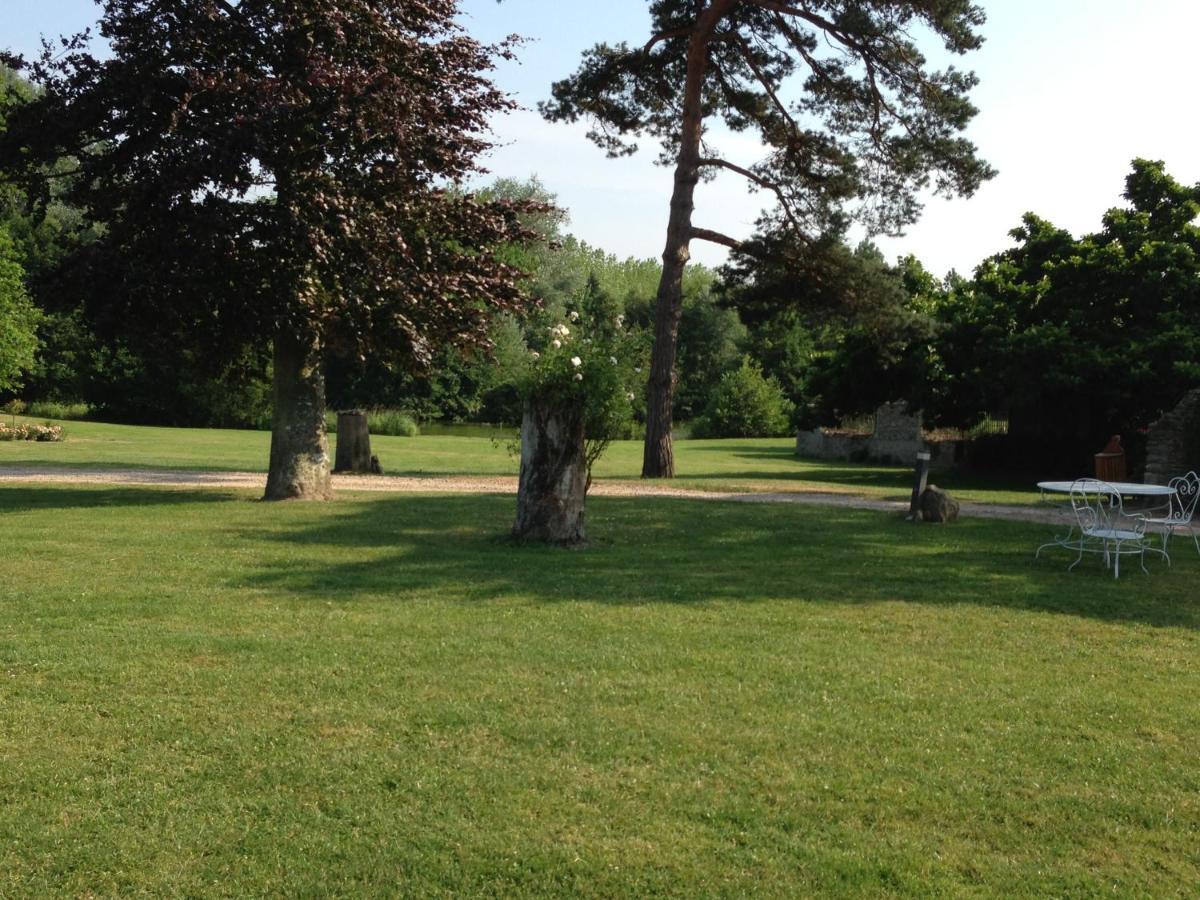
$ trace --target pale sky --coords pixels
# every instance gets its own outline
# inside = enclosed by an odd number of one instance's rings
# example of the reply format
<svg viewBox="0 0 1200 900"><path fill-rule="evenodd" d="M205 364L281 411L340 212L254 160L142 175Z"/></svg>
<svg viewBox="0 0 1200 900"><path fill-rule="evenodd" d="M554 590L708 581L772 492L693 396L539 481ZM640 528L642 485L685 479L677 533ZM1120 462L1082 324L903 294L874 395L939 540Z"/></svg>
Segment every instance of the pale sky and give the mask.
<svg viewBox="0 0 1200 900"><path fill-rule="evenodd" d="M1163 159L1171 175L1188 183L1200 182L1200 116L1196 112L1196 42L1200 29L1200 0L982 0L988 15L984 48L955 62L981 76L973 98L980 111L967 134L999 174L971 199L930 199L922 219L902 237L876 239L890 257L912 252L939 275L954 267L965 274L986 256L1012 245L1006 233L1030 210L1077 234L1097 229L1102 212L1117 204L1132 158ZM583 137L585 127L545 124L533 108L548 95L550 83L574 71L582 50L599 41L643 42L647 36L647 0L504 0L463 0L464 22L475 37L490 41L515 32L529 39L517 64L504 64L494 79L527 108L494 123L501 146L486 162L492 174L522 178L536 173L571 214L570 230L583 239L620 256L655 257L662 253L671 171L655 166L650 148L632 159L610 160ZM91 0L0 0L0 45L26 51L35 47L39 35L76 31L95 20ZM738 237L747 236L765 197L747 193L739 177L722 175L716 182L698 187L695 221ZM753 161L757 148L744 137L715 136L718 148L741 161ZM724 249L695 241L692 258L712 265L724 259Z"/></svg>

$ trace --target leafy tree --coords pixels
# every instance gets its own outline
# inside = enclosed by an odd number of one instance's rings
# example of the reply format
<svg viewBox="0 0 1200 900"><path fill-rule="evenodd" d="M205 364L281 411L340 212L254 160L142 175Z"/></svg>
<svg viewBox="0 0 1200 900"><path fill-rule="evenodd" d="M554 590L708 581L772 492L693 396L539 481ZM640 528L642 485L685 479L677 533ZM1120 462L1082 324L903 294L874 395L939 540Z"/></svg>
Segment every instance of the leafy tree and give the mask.
<svg viewBox="0 0 1200 900"><path fill-rule="evenodd" d="M13 111L0 145L0 160L43 207L51 200L46 166L67 156L79 162L63 196L107 228L87 257L90 283L104 285L97 303L165 334L200 334L210 355L229 360L270 341L273 350L274 416L267 498L327 497L329 460L324 433L323 347L339 346L358 356L388 355L413 368L430 364L443 344L485 344L490 311L519 306L518 270L498 257L494 248L523 234L512 203L482 201L446 187L474 173L488 117L512 105L485 77L497 56L511 56L511 43L487 48L468 38L455 23L456 0L240 0L181 0L170 5L146 0L104 0L99 30L113 51L105 60L92 57L82 36L69 41L57 57L49 50L28 69L42 94Z"/></svg>
<svg viewBox="0 0 1200 900"><path fill-rule="evenodd" d="M702 438L733 437L765 437L782 435L790 429L792 406L775 380L764 376L761 368L746 357L739 368L727 373L722 377L694 431L694 436Z"/></svg>
<svg viewBox="0 0 1200 900"><path fill-rule="evenodd" d="M1008 411L1010 436L1032 457L1074 473L1114 433L1122 433L1135 449L1138 433L1176 403L1186 391L1200 383L1200 186L1182 185L1168 175L1162 162L1135 160L1123 194L1130 206L1106 212L1100 231L1078 239L1031 213L1013 233L1019 245L982 262L971 281L951 291L939 313L944 329L936 344L941 365L951 382L952 414L965 419L995 410Z"/></svg>
<svg viewBox="0 0 1200 900"><path fill-rule="evenodd" d="M38 345L36 330L41 316L25 290L23 270L17 260L16 249L6 229L0 228L0 392L18 386L21 373L32 366Z"/></svg>
<svg viewBox="0 0 1200 900"><path fill-rule="evenodd" d="M914 257L905 258L897 265L889 264L875 245L865 241L853 248L840 241L828 240L803 252L784 257L770 254L760 260L739 252L723 270L722 301L736 308L750 329L749 350L781 384L798 408L798 424L807 427L838 422L843 417L875 409L882 402L903 399L919 407L930 389L931 344L939 328L934 318L941 287Z"/></svg>
<svg viewBox="0 0 1200 900"><path fill-rule="evenodd" d="M967 98L975 76L953 69L932 71L914 41L913 30L922 26L954 54L978 48L982 9L963 0L651 0L651 36L641 47L599 45L587 52L577 73L553 86L553 99L541 109L552 120L595 122L590 137L613 156L633 152L637 136L660 141L663 162L675 165L674 186L656 306L643 477L669 477L675 472L670 437L683 276L693 238L738 248L739 240L692 222L694 192L701 177L719 171L735 172L775 196L778 206L759 222L765 235L786 230L792 243L809 244L828 233L839 234L850 214L859 216L873 229L894 230L914 220L920 208L915 195L932 182L946 193L971 193L991 172L960 133L975 112ZM748 168L715 156L703 141L707 123L718 116L733 131L754 130L769 152L761 162ZM798 86L788 82L802 72Z"/></svg>

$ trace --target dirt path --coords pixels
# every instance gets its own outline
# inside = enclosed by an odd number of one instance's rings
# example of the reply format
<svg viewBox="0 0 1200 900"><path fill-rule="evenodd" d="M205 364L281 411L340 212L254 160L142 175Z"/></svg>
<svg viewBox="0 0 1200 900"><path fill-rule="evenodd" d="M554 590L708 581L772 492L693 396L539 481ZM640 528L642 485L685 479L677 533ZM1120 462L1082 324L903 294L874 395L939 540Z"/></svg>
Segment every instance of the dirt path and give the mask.
<svg viewBox="0 0 1200 900"><path fill-rule="evenodd" d="M102 468L63 468L44 466L0 466L0 483L108 484L112 485L262 489L266 473ZM907 510L908 503L826 492L789 492L755 493L685 490L665 484L637 481L599 481L591 488L590 495L623 497L667 496L691 499L759 503L790 503L893 512L898 513ZM333 480L336 489L362 491L412 493L467 493L516 494L517 478L502 476L458 476L434 477L334 475ZM1052 508L965 503L960 506L962 516L1057 524L1062 521L1061 513Z"/></svg>

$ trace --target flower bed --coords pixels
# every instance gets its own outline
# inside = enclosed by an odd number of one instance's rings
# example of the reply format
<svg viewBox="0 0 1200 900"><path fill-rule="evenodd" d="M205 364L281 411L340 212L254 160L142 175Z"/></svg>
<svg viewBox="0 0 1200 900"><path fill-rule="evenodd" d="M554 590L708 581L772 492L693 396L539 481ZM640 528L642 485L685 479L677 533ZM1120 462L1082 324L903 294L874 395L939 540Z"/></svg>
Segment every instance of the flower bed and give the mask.
<svg viewBox="0 0 1200 900"><path fill-rule="evenodd" d="M0 441L16 441L20 440L44 442L58 442L64 439L63 427L59 425L39 424L19 424L11 425L0 423Z"/></svg>

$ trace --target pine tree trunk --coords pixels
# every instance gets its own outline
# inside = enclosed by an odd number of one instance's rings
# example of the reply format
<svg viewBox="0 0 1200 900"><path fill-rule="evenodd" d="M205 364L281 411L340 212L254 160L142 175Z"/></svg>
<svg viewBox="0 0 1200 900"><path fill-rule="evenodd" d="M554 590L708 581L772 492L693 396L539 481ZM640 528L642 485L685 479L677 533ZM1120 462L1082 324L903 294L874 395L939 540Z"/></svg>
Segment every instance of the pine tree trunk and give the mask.
<svg viewBox="0 0 1200 900"><path fill-rule="evenodd" d="M279 330L274 340L274 391L273 422L269 472L264 500L300 499L327 500L332 494L325 426L324 384L318 341Z"/></svg>
<svg viewBox="0 0 1200 900"><path fill-rule="evenodd" d="M361 410L351 410L338 413L337 424L337 440L334 473L345 472L367 474L372 472L370 441L368 422L366 413Z"/></svg>
<svg viewBox="0 0 1200 900"><path fill-rule="evenodd" d="M566 545L577 545L585 542L584 519L587 473L582 412L574 408L563 408L532 400L526 404L521 431L521 462L516 521L511 532L519 539Z"/></svg>
<svg viewBox="0 0 1200 900"><path fill-rule="evenodd" d="M680 139L661 278L657 293L654 337L648 386L646 431L642 478L669 478L675 475L672 440L673 404L677 378L675 367L679 323L682 309L682 283L684 270L690 258L690 242L693 236L694 191L698 182L703 126L702 94L708 63L708 48L717 24L733 5L731 0L715 0L699 18L689 40Z"/></svg>

